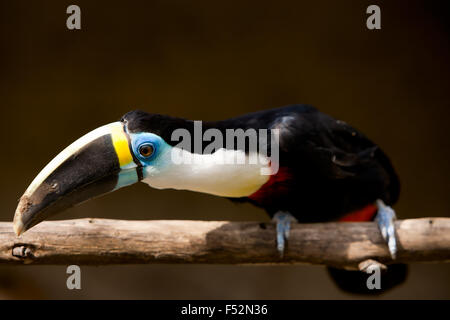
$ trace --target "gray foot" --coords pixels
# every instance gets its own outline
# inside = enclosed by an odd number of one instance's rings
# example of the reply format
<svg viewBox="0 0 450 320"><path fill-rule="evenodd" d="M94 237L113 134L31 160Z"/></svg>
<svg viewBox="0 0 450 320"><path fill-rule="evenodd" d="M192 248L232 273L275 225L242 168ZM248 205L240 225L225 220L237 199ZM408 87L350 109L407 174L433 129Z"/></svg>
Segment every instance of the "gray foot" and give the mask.
<svg viewBox="0 0 450 320"><path fill-rule="evenodd" d="M281 257L283 257L285 248L285 244L289 237L290 228L291 222L297 222L297 220L288 212L284 212L280 211L275 214L272 220L276 222L277 240L277 248Z"/></svg>
<svg viewBox="0 0 450 320"><path fill-rule="evenodd" d="M396 220L396 216L394 210L390 207L384 204L383 200L377 200L376 203L378 210L375 220L377 223L383 237L387 244L392 258L395 259L397 252L397 240L395 234L395 228L394 221Z"/></svg>

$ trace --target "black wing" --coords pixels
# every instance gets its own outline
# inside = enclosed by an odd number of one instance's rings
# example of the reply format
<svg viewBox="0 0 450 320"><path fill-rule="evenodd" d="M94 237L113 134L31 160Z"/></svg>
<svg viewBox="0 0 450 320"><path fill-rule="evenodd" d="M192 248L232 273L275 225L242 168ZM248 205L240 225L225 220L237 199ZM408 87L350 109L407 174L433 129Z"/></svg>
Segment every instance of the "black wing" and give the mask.
<svg viewBox="0 0 450 320"><path fill-rule="evenodd" d="M287 182L295 193L285 197L282 201L289 206L291 211L300 208L297 216L302 215L303 220L329 220L330 216L336 217L362 207L379 199L391 205L397 201L400 187L398 178L388 158L381 149L359 131L344 122L331 117L310 106L296 105L278 109L278 115L270 127L280 129L280 161L281 165L289 168L294 174L292 181ZM311 218L305 218L305 212L311 212Z"/></svg>

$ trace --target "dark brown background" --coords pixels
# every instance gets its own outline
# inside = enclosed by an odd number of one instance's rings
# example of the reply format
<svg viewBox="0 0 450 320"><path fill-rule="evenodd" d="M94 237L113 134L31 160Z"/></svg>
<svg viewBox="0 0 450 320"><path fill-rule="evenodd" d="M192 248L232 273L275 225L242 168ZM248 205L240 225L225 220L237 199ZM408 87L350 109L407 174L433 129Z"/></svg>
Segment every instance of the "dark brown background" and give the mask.
<svg viewBox="0 0 450 320"><path fill-rule="evenodd" d="M19 197L40 169L64 147L83 134L103 124L117 120L126 112L134 108L195 119L212 120L291 103L308 103L361 129L389 154L401 178L403 188L400 201L395 208L400 217L449 216L449 74L449 7L446 2L386 1L380 2L350 1L272 2L196 1L2 1L0 7L0 71L1 141L0 220L11 221ZM359 298L337 291L322 267L290 266L232 266L150 265L137 266L82 267L82 291L68 291L65 286L65 267L0 267L0 298L291 298ZM269 220L263 212L248 205L235 205L226 200L196 193L167 190L158 192L140 183L62 213L57 218L95 217L144 219ZM408 283L382 297L388 298L450 298L450 264L412 265ZM378 2L382 11L382 31L368 31L365 25L367 5ZM66 6L77 3L82 9L82 31L66 30Z"/></svg>

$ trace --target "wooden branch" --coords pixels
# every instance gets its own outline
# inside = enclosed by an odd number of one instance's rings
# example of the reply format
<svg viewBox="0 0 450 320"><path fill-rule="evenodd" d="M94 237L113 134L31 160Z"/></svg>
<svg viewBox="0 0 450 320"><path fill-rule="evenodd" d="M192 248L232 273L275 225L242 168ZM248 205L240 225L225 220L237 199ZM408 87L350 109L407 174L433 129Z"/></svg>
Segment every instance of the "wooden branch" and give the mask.
<svg viewBox="0 0 450 320"><path fill-rule="evenodd" d="M396 262L415 262L450 261L450 218L423 218L408 220L400 220L396 222L396 230L399 242L398 258L392 262L386 245L375 223L371 222L359 223L335 223L293 224L285 256L281 259L276 249L275 236L275 227L273 223L215 221L128 221L122 220L88 219L42 222L18 238L13 232L12 223L0 222L0 264L61 264L96 265L119 264L163 263L249 264L298 263L320 264L351 269L365 268L360 263L372 259L384 264Z"/></svg>

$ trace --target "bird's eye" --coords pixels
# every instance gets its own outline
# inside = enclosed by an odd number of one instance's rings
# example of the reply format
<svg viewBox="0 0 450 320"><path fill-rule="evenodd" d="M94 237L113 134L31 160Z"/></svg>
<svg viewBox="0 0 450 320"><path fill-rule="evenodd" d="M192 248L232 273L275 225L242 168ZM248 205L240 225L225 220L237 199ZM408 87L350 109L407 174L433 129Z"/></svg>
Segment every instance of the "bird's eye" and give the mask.
<svg viewBox="0 0 450 320"><path fill-rule="evenodd" d="M139 152L141 156L147 158L151 156L154 152L154 146L151 144L144 144L139 147Z"/></svg>

